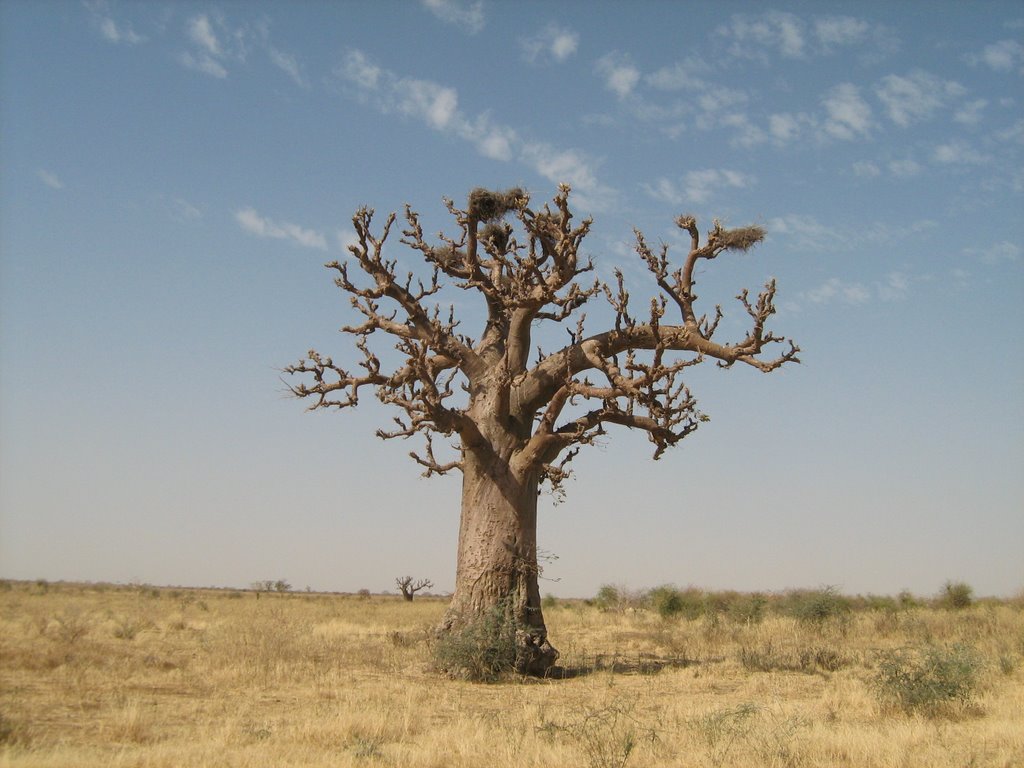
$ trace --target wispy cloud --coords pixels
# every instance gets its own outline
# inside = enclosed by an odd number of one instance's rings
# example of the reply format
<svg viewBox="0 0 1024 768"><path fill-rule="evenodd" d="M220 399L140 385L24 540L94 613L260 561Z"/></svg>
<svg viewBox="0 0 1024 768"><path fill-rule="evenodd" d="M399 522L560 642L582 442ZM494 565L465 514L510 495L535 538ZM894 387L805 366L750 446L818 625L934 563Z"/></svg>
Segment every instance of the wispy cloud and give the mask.
<svg viewBox="0 0 1024 768"><path fill-rule="evenodd" d="M967 143L963 141L957 140L938 145L933 150L932 157L935 162L945 165L980 165L989 161L989 156L979 152Z"/></svg>
<svg viewBox="0 0 1024 768"><path fill-rule="evenodd" d="M675 205L691 203L699 204L705 202L724 189L747 189L757 182L753 176L729 169L704 169L687 172L678 183L663 177L650 184L646 184L642 187L651 197Z"/></svg>
<svg viewBox="0 0 1024 768"><path fill-rule="evenodd" d="M944 81L922 70L916 70L907 76L889 75L884 77L875 89L875 93L885 106L889 117L893 122L902 127L907 127L913 122L929 118L941 107L952 99L964 95L967 90L961 85L953 81Z"/></svg>
<svg viewBox="0 0 1024 768"><path fill-rule="evenodd" d="M1024 75L1024 45L1014 39L1004 39L986 46L978 53L970 54L967 58L968 62L975 65L984 65L997 72L1011 72L1016 69Z"/></svg>
<svg viewBox="0 0 1024 768"><path fill-rule="evenodd" d="M830 55L842 48L858 47L862 49L861 59L876 62L899 47L892 32L883 26L872 24L864 20L844 15L828 15L814 18L807 21L791 13L770 11L759 15L739 14L732 16L729 23L718 28L717 35L727 41L729 54L737 58L767 61L773 54L790 59L803 59L817 55Z"/></svg>
<svg viewBox="0 0 1024 768"><path fill-rule="evenodd" d="M136 32L130 22L118 21L110 14L108 4L102 0L88 0L84 4L91 14L93 22L97 27L103 39L113 44L137 45L146 41L145 37Z"/></svg>
<svg viewBox="0 0 1024 768"><path fill-rule="evenodd" d="M641 71L633 64L631 59L628 55L617 52L611 52L598 60L595 66L595 71L604 78L605 86L621 99L627 97L633 90L641 78Z"/></svg>
<svg viewBox="0 0 1024 768"><path fill-rule="evenodd" d="M706 89L708 85L704 77L710 70L710 66L701 59L694 57L689 57L683 60L661 68L646 76L645 80L648 85L656 89L668 91L697 91Z"/></svg>
<svg viewBox="0 0 1024 768"><path fill-rule="evenodd" d="M260 237L267 238L288 240L305 247L326 250L327 246L326 238L322 233L287 222L277 223L270 219L262 216L253 208L247 207L237 211L235 215L236 220L243 230Z"/></svg>
<svg viewBox="0 0 1024 768"><path fill-rule="evenodd" d="M180 198L174 198L169 205L169 210L171 218L179 222L196 221L203 217L202 211L196 206L184 199Z"/></svg>
<svg viewBox="0 0 1024 768"><path fill-rule="evenodd" d="M847 304L855 305L864 304L870 300L871 294L868 288L860 282L849 282L833 276L818 286L802 293L800 297L816 304L825 304L837 301Z"/></svg>
<svg viewBox="0 0 1024 768"><path fill-rule="evenodd" d="M485 19L482 0L467 2L463 0L421 0L422 4L439 19L446 23L461 27L470 34L475 34L481 31L485 25Z"/></svg>
<svg viewBox="0 0 1024 768"><path fill-rule="evenodd" d="M850 83L843 83L832 88L822 100L827 116L823 129L830 136L843 140L850 140L867 137L870 133L873 124L871 108L861 97L859 87Z"/></svg>
<svg viewBox="0 0 1024 768"><path fill-rule="evenodd" d="M226 78L228 73L223 61L225 54L212 23L206 14L201 14L190 19L186 26L187 36L193 46L192 50L182 52L180 56L181 63L188 68L201 72L219 79Z"/></svg>
<svg viewBox="0 0 1024 768"><path fill-rule="evenodd" d="M470 118L459 109L458 92L453 88L430 81L401 76L374 63L360 50L347 51L333 72L340 80L355 88L359 97L370 102L382 112L400 114L423 123L433 130L460 138L472 144L481 155L500 161L519 161L553 183L571 183L579 205L589 205L594 210L605 210L614 196L613 191L598 180L596 160L577 149L555 147L543 141L524 138L512 127L495 122L487 111Z"/></svg>
<svg viewBox="0 0 1024 768"><path fill-rule="evenodd" d="M860 44L867 39L871 26L865 21L847 16L830 16L816 19L813 26L815 38L824 49L829 51L836 47Z"/></svg>
<svg viewBox="0 0 1024 768"><path fill-rule="evenodd" d="M962 251L965 255L979 260L988 265L996 265L1001 263L1016 262L1020 260L1024 252L1020 246L1007 240L1003 240L983 248L971 247Z"/></svg>
<svg viewBox="0 0 1024 768"><path fill-rule="evenodd" d="M771 219L766 227L772 236L779 235L789 240L792 246L799 250L826 252L841 250L846 240L842 233L818 221L812 216L796 214L791 214Z"/></svg>
<svg viewBox="0 0 1024 768"><path fill-rule="evenodd" d="M922 166L917 161L910 157L890 161L886 166L891 174L899 178L907 178L918 175L922 170Z"/></svg>
<svg viewBox="0 0 1024 768"><path fill-rule="evenodd" d="M731 40L728 52L739 58L754 58L763 57L766 52L776 52L786 58L802 58L806 51L806 26L802 20L793 14L772 11L759 16L739 14L733 16L728 24L718 29L719 34Z"/></svg>
<svg viewBox="0 0 1024 768"><path fill-rule="evenodd" d="M41 182L52 189L58 190L64 188L64 182L54 173L45 169L38 169L37 175Z"/></svg>
<svg viewBox="0 0 1024 768"><path fill-rule="evenodd" d="M852 169L855 176L862 178L875 178L881 175L882 172L876 163L868 161L858 161L853 164Z"/></svg>
<svg viewBox="0 0 1024 768"><path fill-rule="evenodd" d="M295 56L281 51L273 46L269 46L268 53L272 63L288 75L296 85L307 90L310 86L302 74L302 70Z"/></svg>
<svg viewBox="0 0 1024 768"><path fill-rule="evenodd" d="M524 59L531 64L553 60L557 62L565 61L576 52L579 44L579 35L574 31L551 23L536 34L520 41Z"/></svg>
<svg viewBox="0 0 1024 768"><path fill-rule="evenodd" d="M100 30L105 40L115 44L123 43L129 45L136 45L144 42L146 38L136 33L130 23L124 22L119 24L113 19L109 17L105 17L100 22Z"/></svg>
<svg viewBox="0 0 1024 768"><path fill-rule="evenodd" d="M988 101L984 99L978 99L969 102L961 106L954 114L954 120L959 123L965 125L972 126L980 124L982 120L982 112L988 105Z"/></svg>

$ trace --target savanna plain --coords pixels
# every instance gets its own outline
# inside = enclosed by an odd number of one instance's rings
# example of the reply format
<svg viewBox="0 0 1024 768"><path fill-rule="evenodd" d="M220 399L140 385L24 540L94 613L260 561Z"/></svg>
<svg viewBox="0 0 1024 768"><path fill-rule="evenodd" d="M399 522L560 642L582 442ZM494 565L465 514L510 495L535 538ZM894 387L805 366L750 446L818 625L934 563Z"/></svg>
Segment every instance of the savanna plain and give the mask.
<svg viewBox="0 0 1024 768"><path fill-rule="evenodd" d="M432 632L447 604L442 598L237 591L0 581L0 766L167 766L399 766L412 768L534 766L549 768L768 766L947 767L1024 765L1024 596L1013 600L973 600L950 584L939 597L845 597L830 589L758 595L661 588L642 595L607 586L593 601L545 599L544 613L552 639L562 652L556 676L541 681L495 673L486 683L451 678L436 671L437 642Z"/></svg>

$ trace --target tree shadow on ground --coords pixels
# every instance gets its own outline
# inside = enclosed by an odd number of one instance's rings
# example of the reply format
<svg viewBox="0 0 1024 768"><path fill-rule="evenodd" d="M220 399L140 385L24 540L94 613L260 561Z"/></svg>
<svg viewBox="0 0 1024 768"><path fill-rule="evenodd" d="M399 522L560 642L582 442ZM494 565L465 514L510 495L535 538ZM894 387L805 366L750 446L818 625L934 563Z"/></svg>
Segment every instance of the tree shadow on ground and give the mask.
<svg viewBox="0 0 1024 768"><path fill-rule="evenodd" d="M573 679L603 672L607 673L627 675L655 675L666 669L683 669L704 664L708 662L681 656L664 657L646 653L628 654L602 654L574 659L575 664L553 667L547 671L544 678L558 680Z"/></svg>

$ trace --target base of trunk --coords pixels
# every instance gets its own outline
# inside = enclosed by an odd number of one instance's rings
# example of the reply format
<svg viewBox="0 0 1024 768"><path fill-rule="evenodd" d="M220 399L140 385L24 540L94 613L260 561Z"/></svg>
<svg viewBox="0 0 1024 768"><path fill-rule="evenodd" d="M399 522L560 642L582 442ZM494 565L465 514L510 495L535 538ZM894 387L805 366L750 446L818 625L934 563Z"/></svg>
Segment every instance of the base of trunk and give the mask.
<svg viewBox="0 0 1024 768"><path fill-rule="evenodd" d="M547 675L559 657L559 653L548 641L545 629L519 624L507 613L497 609L483 616L474 618L448 616L438 628L433 652L435 665L439 670L454 678L485 682L496 680L508 673L542 677Z"/></svg>
<svg viewBox="0 0 1024 768"><path fill-rule="evenodd" d="M546 634L532 633L526 629L517 633L515 672L521 674L542 677L554 666L560 654L547 640Z"/></svg>

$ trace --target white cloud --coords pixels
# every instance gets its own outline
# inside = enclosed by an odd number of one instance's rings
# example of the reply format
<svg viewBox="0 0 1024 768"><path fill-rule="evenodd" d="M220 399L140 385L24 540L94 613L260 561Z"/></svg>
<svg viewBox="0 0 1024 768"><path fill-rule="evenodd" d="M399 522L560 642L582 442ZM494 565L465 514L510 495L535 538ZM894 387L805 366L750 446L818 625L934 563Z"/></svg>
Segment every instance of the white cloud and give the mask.
<svg viewBox="0 0 1024 768"><path fill-rule="evenodd" d="M43 169L38 169L37 174L38 178L48 187L58 190L64 188L64 184L60 178L53 172Z"/></svg>
<svg viewBox="0 0 1024 768"><path fill-rule="evenodd" d="M564 61L576 52L579 42L579 34L569 29L560 27L554 24L549 24L534 36L522 40L521 45L525 60L530 63L537 63L544 60L551 59L560 62Z"/></svg>
<svg viewBox="0 0 1024 768"><path fill-rule="evenodd" d="M783 56L789 58L802 58L805 54L805 25L798 17L792 14L773 11L758 17L753 17L746 15L734 15L727 26L719 28L718 32L731 39L730 53L741 58L754 58L763 56L763 49L775 49Z"/></svg>
<svg viewBox="0 0 1024 768"><path fill-rule="evenodd" d="M309 86L302 74L300 66L294 56L281 51L271 46L268 51L272 62L292 79L299 87L308 89Z"/></svg>
<svg viewBox="0 0 1024 768"><path fill-rule="evenodd" d="M843 140L853 140L859 137L868 137L872 126L871 110L868 104L861 98L859 87L849 83L843 83L831 89L822 101L828 116L823 128L830 136Z"/></svg>
<svg viewBox="0 0 1024 768"><path fill-rule="evenodd" d="M612 52L599 59L595 67L596 71L604 77L606 87L613 92L620 98L624 98L630 94L640 79L641 72L635 67L627 54L621 54L617 52Z"/></svg>
<svg viewBox="0 0 1024 768"><path fill-rule="evenodd" d="M103 37L108 41L115 44L123 43L129 45L136 45L145 41L145 37L137 34L129 23L118 24L115 20L109 17L102 17L99 21L100 31Z"/></svg>
<svg viewBox="0 0 1024 768"><path fill-rule="evenodd" d="M430 81L402 77L371 62L361 51L354 50L347 52L333 74L357 88L360 95L372 103L382 112L403 114L421 121L433 130L455 136L473 144L481 155L500 161L520 161L553 183L568 183L573 187L578 204L589 204L595 211L607 208L615 193L597 180L596 161L576 149L560 149L541 141L524 141L513 128L494 122L486 111L471 119L458 109L458 94L456 90Z"/></svg>
<svg viewBox="0 0 1024 768"><path fill-rule="evenodd" d="M788 113L777 113L769 116L769 132L774 141L779 144L784 144L799 138L802 130L802 125L809 122L809 118L804 114L796 115Z"/></svg>
<svg viewBox="0 0 1024 768"><path fill-rule="evenodd" d="M251 207L238 210L235 215L236 221L246 231L259 237L290 240L305 247L327 250L327 245L326 239L322 233L287 222L277 223L267 218L261 216Z"/></svg>
<svg viewBox="0 0 1024 768"><path fill-rule="evenodd" d="M909 291L910 281L908 277L902 272L894 271L886 274L884 282L876 284L876 288L879 298L885 301L895 301L904 299Z"/></svg>
<svg viewBox="0 0 1024 768"><path fill-rule="evenodd" d="M482 1L466 2L459 0L421 0L422 4L443 22L461 27L471 34L475 34L481 31L485 25L485 19Z"/></svg>
<svg viewBox="0 0 1024 768"><path fill-rule="evenodd" d="M900 160L894 160L889 162L887 167L892 175L902 178L907 178L917 175L922 170L922 166L912 158L905 158Z"/></svg>
<svg viewBox="0 0 1024 768"><path fill-rule="evenodd" d="M988 161L989 157L980 153L968 144L962 141L953 141L948 143L937 145L933 152L933 160L939 163L949 165L979 165Z"/></svg>
<svg viewBox="0 0 1024 768"><path fill-rule="evenodd" d="M825 50L830 50L836 46L857 44L862 42L866 39L870 26L867 22L847 16L822 17L815 21L814 26L815 37Z"/></svg>
<svg viewBox="0 0 1024 768"><path fill-rule="evenodd" d="M998 72L1010 72L1016 69L1020 69L1024 63L1024 45L1013 39L1005 39L987 46L978 54L971 55L968 59L972 64L982 64Z"/></svg>
<svg viewBox="0 0 1024 768"><path fill-rule="evenodd" d="M213 57L221 57L223 53L220 43L214 31L208 16L202 14L191 19L188 24L187 29L189 37L197 46Z"/></svg>
<svg viewBox="0 0 1024 768"><path fill-rule="evenodd" d="M378 107L384 112L396 112L422 120L435 130L444 130L456 126L461 118L457 112L458 98L456 90L431 81L400 77L375 65L359 49L346 52L342 62L334 71L337 76L357 87L365 95L375 95Z"/></svg>
<svg viewBox="0 0 1024 768"><path fill-rule="evenodd" d="M518 135L514 130L506 126L493 123L489 115L485 113L480 115L476 119L471 121L459 118L457 130L458 134L463 138L475 144L481 155L497 160L508 161L514 157L514 148L518 142Z"/></svg>
<svg viewBox="0 0 1024 768"><path fill-rule="evenodd" d="M761 144L768 140L767 134L760 128L752 123L745 113L732 113L722 116L720 121L723 126L731 128L735 131L730 139L730 144L750 148Z"/></svg>
<svg viewBox="0 0 1024 768"><path fill-rule="evenodd" d="M359 244L358 234L354 230L345 228L347 229L340 229L335 232L338 246L343 251L347 253L349 252L349 247Z"/></svg>
<svg viewBox="0 0 1024 768"><path fill-rule="evenodd" d="M592 162L582 153L576 150L561 150L543 142L531 142L522 146L522 157L533 169L553 183L567 183L582 190L592 189L598 185Z"/></svg>
<svg viewBox="0 0 1024 768"><path fill-rule="evenodd" d="M863 178L875 178L881 175L881 171L876 164L868 161L858 161L853 164L853 171L855 176Z"/></svg>
<svg viewBox="0 0 1024 768"><path fill-rule="evenodd" d="M225 67L217 60L205 53L201 53L197 56L190 52L186 51L181 53L179 60L186 68L201 72L220 79L226 78L228 73Z"/></svg>
<svg viewBox="0 0 1024 768"><path fill-rule="evenodd" d="M190 19L186 26L187 35L193 46L193 50L181 52L178 60L187 68L221 79L227 78L228 73L224 61L226 54L214 30L213 25L208 16L203 13Z"/></svg>
<svg viewBox="0 0 1024 768"><path fill-rule="evenodd" d="M183 222L188 221L195 221L201 219L203 215L202 211L194 205L187 201L181 198L175 198L172 202L170 208L170 215L174 220Z"/></svg>
<svg viewBox="0 0 1024 768"><path fill-rule="evenodd" d="M366 90L377 90L381 83L382 69L371 62L361 50L351 50L346 53L340 66L335 70L335 74Z"/></svg>
<svg viewBox="0 0 1024 768"><path fill-rule="evenodd" d="M824 304L839 301L853 305L865 304L870 298L870 292L864 285L858 282L849 283L833 276L822 284L801 294L804 298L813 303Z"/></svg>
<svg viewBox="0 0 1024 768"><path fill-rule="evenodd" d="M709 67L704 61L691 57L682 61L660 69L646 76L645 80L651 87L661 90L671 91L682 90L703 90L709 86L699 75L708 71Z"/></svg>
<svg viewBox="0 0 1024 768"><path fill-rule="evenodd" d="M776 217L770 221L767 228L772 235L780 235L789 239L794 247L800 250L817 251L839 251L847 239L840 233L819 222L811 216L792 214L782 217Z"/></svg>
<svg viewBox="0 0 1024 768"><path fill-rule="evenodd" d="M918 70L905 77L894 75L885 76L875 90L877 96L886 106L888 114L891 120L902 127L906 127L915 121L929 118L933 113L952 98L961 96L967 91L964 87L954 81L944 81L924 71Z"/></svg>
<svg viewBox="0 0 1024 768"><path fill-rule="evenodd" d="M398 112L422 119L431 127L437 130L443 130L450 125L457 112L457 92L453 88L445 87L430 81L402 78L395 83L394 91Z"/></svg>
<svg viewBox="0 0 1024 768"><path fill-rule="evenodd" d="M964 125L978 125L982 119L982 112L988 104L987 100L983 99L979 99L964 104L954 115L955 121Z"/></svg>
<svg viewBox="0 0 1024 768"><path fill-rule="evenodd" d="M985 248L966 248L963 253L972 258L976 258L988 265L995 265L1001 263L1019 261L1024 253L1021 247L1009 241L1003 240Z"/></svg>
<svg viewBox="0 0 1024 768"><path fill-rule="evenodd" d="M994 134L997 139L1001 141L1006 141L1020 143L1024 143L1024 119L1016 121L1014 124L1005 129L998 131Z"/></svg>
<svg viewBox="0 0 1024 768"><path fill-rule="evenodd" d="M685 202L685 198L681 190L669 179L662 177L657 180L652 184L643 184L642 187L652 198L674 205L680 205Z"/></svg>
<svg viewBox="0 0 1024 768"><path fill-rule="evenodd" d="M704 203L723 188L741 189L748 188L755 183L754 177L733 170L723 169L705 169L688 172L683 178L683 194L686 200L695 203Z"/></svg>

